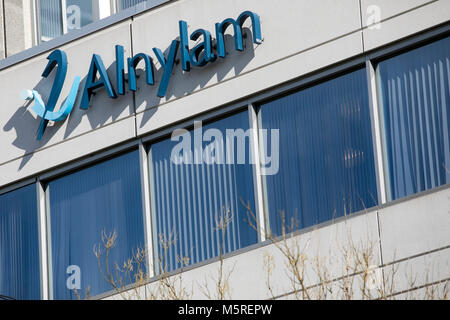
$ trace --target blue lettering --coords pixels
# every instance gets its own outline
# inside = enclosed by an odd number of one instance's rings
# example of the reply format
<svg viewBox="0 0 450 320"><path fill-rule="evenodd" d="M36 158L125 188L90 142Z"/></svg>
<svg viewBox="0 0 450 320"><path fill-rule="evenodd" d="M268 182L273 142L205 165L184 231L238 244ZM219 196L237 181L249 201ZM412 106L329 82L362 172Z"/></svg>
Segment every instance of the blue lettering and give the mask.
<svg viewBox="0 0 450 320"><path fill-rule="evenodd" d="M180 22L179 20L180 37L181 53L182 69L185 71L189 72L191 68L189 50L189 44L188 31L187 24L185 21L181 20Z"/></svg>
<svg viewBox="0 0 450 320"><path fill-rule="evenodd" d="M108 94L112 98L118 98L112 86L106 70L104 66L103 62L100 56L94 53L92 60L89 72L87 77L83 95L80 107L80 109L88 110L89 106L91 97L94 91L104 86ZM97 72L100 78L97 82L96 80Z"/></svg>
<svg viewBox="0 0 450 320"><path fill-rule="evenodd" d="M175 61L176 56L180 43L181 42L177 40L173 40L170 49L167 61L162 51L158 48L154 48L153 50L164 71L163 75L158 91L157 96L163 98L166 94L166 93L172 73Z"/></svg>
<svg viewBox="0 0 450 320"><path fill-rule="evenodd" d="M136 67L142 59L145 63L146 77L146 81L148 85L154 85L154 65L152 59L148 55L143 53L139 53L132 58L128 58L128 84L131 91L137 91L136 76Z"/></svg>
<svg viewBox="0 0 450 320"><path fill-rule="evenodd" d="M116 45L115 50L116 48L116 74L117 90L119 95L124 95L125 93L125 86L124 81L125 77L124 56L124 47L120 45Z"/></svg>
<svg viewBox="0 0 450 320"><path fill-rule="evenodd" d="M261 30L260 19L258 15L250 11L245 11L239 16L237 20L230 18L225 20L221 23L216 23L217 52L218 56L222 58L226 57L225 43L224 34L227 28L232 25L234 30L235 46L236 50L240 51L244 51L243 45L243 41L242 30L244 22L249 18L251 18L252 24L253 42L257 44L261 44L262 42Z"/></svg>
<svg viewBox="0 0 450 320"><path fill-rule="evenodd" d="M204 41L193 48L190 57L191 62L194 66L198 66L200 67L205 66L208 62L212 62L216 60L216 56L212 52L212 38L210 32L203 29L200 29L193 32L191 36L191 40L196 41L202 36ZM203 56L202 54L203 51Z"/></svg>

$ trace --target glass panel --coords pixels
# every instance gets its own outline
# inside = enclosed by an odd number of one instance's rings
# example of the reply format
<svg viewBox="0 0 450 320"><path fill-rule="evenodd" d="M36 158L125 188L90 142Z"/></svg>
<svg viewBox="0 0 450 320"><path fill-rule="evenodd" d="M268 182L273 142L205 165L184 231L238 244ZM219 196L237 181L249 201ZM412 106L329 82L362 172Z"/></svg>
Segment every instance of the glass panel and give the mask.
<svg viewBox="0 0 450 320"><path fill-rule="evenodd" d="M0 196L0 294L11 298L33 300L40 299L40 279L39 256L38 219L37 206L36 185L33 184Z"/></svg>
<svg viewBox="0 0 450 320"><path fill-rule="evenodd" d="M41 41L47 41L59 36L63 34L62 15L62 9L60 0L41 0L39 2L40 23L41 27Z"/></svg>
<svg viewBox="0 0 450 320"><path fill-rule="evenodd" d="M140 3L150 1L148 0L119 0L119 10L123 10L134 6Z"/></svg>
<svg viewBox="0 0 450 320"><path fill-rule="evenodd" d="M102 230L109 234L113 231L117 231L117 241L109 256L109 269L113 275L115 271L114 262L121 266L128 258L132 258L137 248L145 248L142 206L140 172L138 151L134 151L61 178L49 183L49 193L51 225L51 236L53 271L53 287L55 299L77 299L76 294L66 286L68 278L76 272L68 273L78 267L81 273L81 287L78 291L82 298L89 286L91 296L99 294L114 289L102 277L97 264L98 260L93 252L94 245L102 243ZM106 271L105 253L101 259L103 272ZM76 279L71 278L69 287L73 288Z"/></svg>
<svg viewBox="0 0 450 320"><path fill-rule="evenodd" d="M396 199L446 184L450 182L450 148L449 144L450 102L450 36L442 40L384 61L378 64L379 85L382 103L384 107L385 145L387 152L391 198Z"/></svg>
<svg viewBox="0 0 450 320"><path fill-rule="evenodd" d="M192 264L218 256L222 253L230 252L257 242L257 233L250 225L247 218L247 212L241 201L248 202L254 211L253 168L249 158L249 138L239 145L236 138L233 150L231 142L226 149L224 141L227 131L240 129L244 132L249 128L248 112L243 112L187 133L179 141L165 140L152 145L150 153L153 208L155 225L160 259L158 265L165 271L173 270L188 264ZM183 163L177 162L183 154L175 152L180 143L188 142L183 155L196 155ZM240 162L231 156L231 149L238 157L238 152L246 152ZM169 244L170 239L175 241L166 251L163 244ZM230 222L222 225L227 227L220 230L221 221ZM213 162L206 154L217 156ZM218 146L215 150L211 146ZM215 138L209 139L212 134Z"/></svg>
<svg viewBox="0 0 450 320"><path fill-rule="evenodd" d="M259 115L262 129L279 129L280 138L279 145L279 173L265 177L265 190L271 230L274 235L281 235L285 226L287 232L315 225L344 215L377 205L377 192L371 132L371 125L368 101L368 91L365 70L359 70L268 103L261 106Z"/></svg>
<svg viewBox="0 0 450 320"><path fill-rule="evenodd" d="M64 33L79 29L99 19L99 16L105 17L110 15L110 4L108 3L100 5L99 1L71 0L65 0L65 10L66 14L64 20L67 30L64 30L63 23L63 19L62 2L59 0L38 0L39 7L41 31L41 41L48 41L56 37L60 36Z"/></svg>
<svg viewBox="0 0 450 320"><path fill-rule="evenodd" d="M72 30L80 29L80 28L93 22L94 21L93 16L93 5L94 1L76 0L66 0L66 5L67 25L68 33Z"/></svg>

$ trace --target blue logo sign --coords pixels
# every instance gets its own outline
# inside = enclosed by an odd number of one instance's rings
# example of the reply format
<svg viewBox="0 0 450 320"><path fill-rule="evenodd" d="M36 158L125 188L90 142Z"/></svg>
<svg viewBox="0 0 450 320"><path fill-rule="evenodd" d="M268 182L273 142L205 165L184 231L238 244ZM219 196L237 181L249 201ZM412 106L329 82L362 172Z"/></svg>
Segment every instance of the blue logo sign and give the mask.
<svg viewBox="0 0 450 320"><path fill-rule="evenodd" d="M47 78L53 69L58 65L55 78L47 104L44 103L40 94L35 90L24 90L21 97L25 100L34 100L34 105L30 108L42 119L36 135L38 140L42 140L41 139L49 121L59 122L66 119L71 112L75 103L79 86L81 79L78 75L75 79L70 92L65 102L58 111L54 111L57 102L64 84L67 72L67 58L66 53L60 50L55 50L47 58L49 61L41 77Z"/></svg>
<svg viewBox="0 0 450 320"><path fill-rule="evenodd" d="M212 35L209 31L202 29L195 30L189 37L187 21L179 21L180 38L172 41L167 58L160 48L153 48L153 52L161 66L163 73L157 93L157 97L165 97L178 53L180 50L182 68L185 72L189 72L192 66L197 67L203 67L214 62L219 58L226 59L225 40L224 33L229 27L233 28L236 51L244 51L243 38L243 25L247 19L251 19L252 26L253 42L260 45L262 40L260 19L258 15L250 11L245 11L236 19L229 18L220 23L215 24L216 43L214 47ZM49 121L64 121L71 112L76 101L78 88L81 80L79 76L75 77L69 96L58 112L54 110L65 81L67 70L67 57L64 51L56 50L48 56L49 62L42 75L45 79L57 65L56 77L46 106L36 90L25 90L21 96L27 100L35 100L35 104L31 108L42 120L37 133L37 140L41 139ZM125 68L124 47L117 44L115 48L116 58L116 91L113 87L101 57L97 54L93 55L81 98L80 109L85 110L89 109L92 95L96 90L104 88L110 98L115 99L120 95L125 95ZM128 89L133 92L137 91L136 69L139 62L144 61L145 65L146 83L151 86L155 85L154 61L148 54L139 53L126 60L128 72ZM189 48L189 39L193 41L204 40L193 48Z"/></svg>

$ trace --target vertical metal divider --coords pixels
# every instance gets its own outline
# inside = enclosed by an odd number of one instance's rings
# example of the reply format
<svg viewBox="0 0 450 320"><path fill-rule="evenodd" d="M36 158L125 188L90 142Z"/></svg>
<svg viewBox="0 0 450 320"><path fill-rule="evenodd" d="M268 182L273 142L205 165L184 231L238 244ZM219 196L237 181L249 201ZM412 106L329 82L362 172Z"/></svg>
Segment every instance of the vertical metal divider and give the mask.
<svg viewBox="0 0 450 320"><path fill-rule="evenodd" d="M374 67L371 61L367 58L366 63L367 78L369 93L369 100L371 112L372 134L376 176L378 192L378 199L379 205L385 204L387 201L387 196L385 176L384 158L383 154L384 154L382 139L382 130L380 112L380 107L378 99L376 72Z"/></svg>
<svg viewBox="0 0 450 320"><path fill-rule="evenodd" d="M38 45L39 44L38 40L37 21L37 1L31 1L31 8L32 28L32 45L33 47Z"/></svg>
<svg viewBox="0 0 450 320"><path fill-rule="evenodd" d="M51 270L49 249L48 238L49 230L48 226L46 203L47 197L41 181L37 178L36 185L37 202L38 216L38 224L39 246L40 273L41 287L41 300L47 300L51 299L51 279L50 270Z"/></svg>
<svg viewBox="0 0 450 320"><path fill-rule="evenodd" d="M154 271L156 275L160 273L159 253L158 248L159 243L156 223L156 219L155 196L155 187L153 181L155 180L153 179L154 175L152 161L152 151L149 147L147 155L147 161L148 161L147 165L149 176L148 174L148 179L150 187L150 202L151 214L152 228L151 232L153 243L153 253Z"/></svg>
<svg viewBox="0 0 450 320"><path fill-rule="evenodd" d="M248 106L249 118L251 134L251 152L252 158L254 163L253 168L254 188L256 209L255 212L259 229L258 231L259 241L262 242L266 241L266 236L267 232L266 225L266 218L264 205L263 192L262 172L261 167L261 157L259 139L259 135L258 120L255 108L251 102Z"/></svg>
<svg viewBox="0 0 450 320"><path fill-rule="evenodd" d="M372 127L372 134L374 155L378 194L378 199L379 205L385 204L387 201L387 197L385 176L384 157L384 152L382 141L382 129L380 113L380 107L378 99L377 80L375 68L371 60L367 58L366 63L366 68L368 85ZM379 210L376 214L378 237L379 255L379 266L384 266L381 237L381 233L379 217ZM381 269L383 279L384 277L384 269Z"/></svg>
<svg viewBox="0 0 450 320"><path fill-rule="evenodd" d="M112 9L111 11L112 13L110 14L115 14L119 12L119 0L110 0L111 8Z"/></svg>
<svg viewBox="0 0 450 320"><path fill-rule="evenodd" d="M142 203L143 212L144 220L144 228L145 236L147 259L147 271L150 279L155 275L155 264L153 244L153 226L150 193L150 181L148 155L145 146L140 139L139 147L140 163L141 181Z"/></svg>
<svg viewBox="0 0 450 320"><path fill-rule="evenodd" d="M36 45L39 45L41 42L41 38L42 34L41 29L41 24L40 5L40 0L35 0L35 6L34 17L35 21L34 22L36 38Z"/></svg>
<svg viewBox="0 0 450 320"><path fill-rule="evenodd" d="M61 9L62 33L63 35L68 33L67 16L67 4L66 0L61 0Z"/></svg>

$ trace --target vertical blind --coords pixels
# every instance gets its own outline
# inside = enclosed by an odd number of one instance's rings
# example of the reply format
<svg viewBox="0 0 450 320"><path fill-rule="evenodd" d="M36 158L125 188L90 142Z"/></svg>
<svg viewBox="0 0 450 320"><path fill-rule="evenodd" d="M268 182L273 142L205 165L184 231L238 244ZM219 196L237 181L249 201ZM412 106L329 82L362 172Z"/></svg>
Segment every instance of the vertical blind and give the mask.
<svg viewBox="0 0 450 320"><path fill-rule="evenodd" d="M247 212L241 201L248 202L254 211L253 167L249 162L248 142L245 163L239 164L236 159L233 164L221 163L204 164L175 163L171 157L172 150L179 143L168 139L151 145L150 165L152 180L152 187L153 211L155 215L158 255L157 261L161 271L170 271L186 265L206 260L257 242L257 233L250 225L247 219ZM243 112L203 127L203 132L209 129L219 130L225 138L227 129L241 129L245 131L249 128L248 112ZM204 142L199 146L193 146L194 140L192 131L190 133L192 144L190 150L200 159L202 153L208 145L215 142ZM222 218L229 221L224 233L218 228ZM168 245L168 240L174 240L166 252L163 243ZM231 149L227 148L224 155L229 157ZM238 143L234 147L237 156ZM222 147L226 144L219 142Z"/></svg>
<svg viewBox="0 0 450 320"><path fill-rule="evenodd" d="M124 10L128 8L132 7L140 3L144 2L148 2L150 0L119 0L120 6L119 5L120 10Z"/></svg>
<svg viewBox="0 0 450 320"><path fill-rule="evenodd" d="M51 39L59 36L63 34L62 15L62 9L60 0L40 0L39 3L40 20L41 30L41 37L43 41L47 41Z"/></svg>
<svg viewBox="0 0 450 320"><path fill-rule="evenodd" d="M66 269L71 266L78 266L81 271L81 290L77 290L82 296L90 286L90 295L96 295L114 289L103 278L97 265L98 261L93 252L94 245L102 243L102 232L111 233L117 231L117 240L109 258L109 269L115 274L114 262L121 266L127 259L132 258L137 248L145 248L144 236L139 159L137 150L50 182L48 187L49 191L51 226L51 251L53 271L53 294L55 299L77 299L73 291L67 288L66 283L69 276ZM106 266L104 253L100 260L105 271Z"/></svg>
<svg viewBox="0 0 450 320"><path fill-rule="evenodd" d="M40 279L39 256L38 219L36 197L36 186L33 184L0 196L0 295L6 296L16 299L23 299L32 300L40 298Z"/></svg>
<svg viewBox="0 0 450 320"><path fill-rule="evenodd" d="M380 62L378 66L379 82L382 103L384 108L385 141L388 163L391 198L396 199L445 184L450 183L450 147L449 143L450 103L450 37L401 55Z"/></svg>
<svg viewBox="0 0 450 320"><path fill-rule="evenodd" d="M311 226L353 212L369 208L377 204L377 192L371 131L370 111L368 101L368 93L365 70L359 70L262 105L259 114L262 128L268 130L279 129L280 139L280 166L278 174L265 177L265 191L271 231L274 235L281 235L284 226L287 232Z"/></svg>

